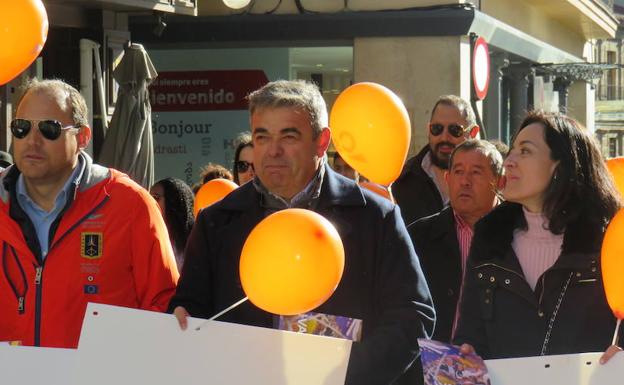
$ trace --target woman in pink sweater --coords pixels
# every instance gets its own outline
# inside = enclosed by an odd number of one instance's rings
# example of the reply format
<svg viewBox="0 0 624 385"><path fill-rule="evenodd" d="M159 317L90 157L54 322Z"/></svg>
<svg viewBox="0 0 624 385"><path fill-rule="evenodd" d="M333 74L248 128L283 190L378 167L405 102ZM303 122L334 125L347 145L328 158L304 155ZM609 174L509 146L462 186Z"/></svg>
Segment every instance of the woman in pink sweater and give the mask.
<svg viewBox="0 0 624 385"><path fill-rule="evenodd" d="M474 350L485 359L602 351L609 347L616 320L607 304L600 269L600 248L606 226L620 207L620 201L596 144L578 122L561 114L534 112L528 115L515 135L511 149L504 164L507 182L503 192L506 201L477 223L466 271L458 326L454 340L466 352ZM620 348L610 347L602 359L610 358Z"/></svg>

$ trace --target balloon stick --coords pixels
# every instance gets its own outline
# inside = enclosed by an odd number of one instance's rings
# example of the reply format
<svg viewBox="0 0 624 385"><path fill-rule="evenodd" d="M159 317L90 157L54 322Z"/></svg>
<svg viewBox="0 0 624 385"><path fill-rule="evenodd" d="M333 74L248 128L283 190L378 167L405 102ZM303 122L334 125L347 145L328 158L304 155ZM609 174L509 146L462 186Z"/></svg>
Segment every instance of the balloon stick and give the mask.
<svg viewBox="0 0 624 385"><path fill-rule="evenodd" d="M618 318L616 325L614 334L612 342L611 346L612 345L617 345L618 341L618 333L622 319L620 319Z"/></svg>
<svg viewBox="0 0 624 385"><path fill-rule="evenodd" d="M195 329L195 330L199 330L210 321L214 320L224 314L238 306L248 300L248 297L244 297L244 298L238 301L232 305L215 315L210 318Z"/></svg>

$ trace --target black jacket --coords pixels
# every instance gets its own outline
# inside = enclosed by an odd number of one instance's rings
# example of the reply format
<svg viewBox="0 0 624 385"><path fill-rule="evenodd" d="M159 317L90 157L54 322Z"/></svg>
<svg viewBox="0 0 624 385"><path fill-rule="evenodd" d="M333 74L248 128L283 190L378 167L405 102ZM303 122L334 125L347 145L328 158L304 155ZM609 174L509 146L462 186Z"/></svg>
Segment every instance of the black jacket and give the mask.
<svg viewBox="0 0 624 385"><path fill-rule="evenodd" d="M458 301L462 275L461 256L456 230L453 212L449 206L440 212L428 217L422 218L407 227L413 243L431 292L436 313L436 321L433 339L445 342L451 342L452 328Z"/></svg>
<svg viewBox="0 0 624 385"><path fill-rule="evenodd" d="M392 192L397 203L400 207L404 222L408 225L421 218L431 215L440 211L443 207L443 203L442 198L434 182L426 173L422 168L421 163L426 154L430 151L427 144L417 155L407 161L400 176L392 185Z"/></svg>
<svg viewBox="0 0 624 385"><path fill-rule="evenodd" d="M434 315L430 294L398 208L386 200L358 187L354 182L337 174L327 166L316 211L333 223L341 236L345 251L345 269L340 284L328 301L313 311L329 314L342 315L363 320L362 342L353 344L347 375L347 384L392 384L409 368L398 383L422 383L423 378L418 363L411 365L419 353L416 339L432 335ZM239 259L243 244L251 230L265 217L265 211L260 205L260 196L251 183L246 183L219 202L201 211L190 235L185 253L185 262L176 293L170 305L170 309L183 305L192 316L208 318L244 297L239 278ZM218 318L223 321L266 327L273 327L273 316L247 302Z"/></svg>
<svg viewBox="0 0 624 385"><path fill-rule="evenodd" d="M513 231L521 226L524 216L521 205L513 203L503 203L480 221L476 225L465 278L459 323L454 343L471 343L484 359L540 355L551 321L553 326L544 354L560 354L604 351L610 344L615 327L616 319L607 304L600 269L600 250L604 229L589 225L582 220L568 225L565 231L561 254L553 266L541 276L534 291L525 280L520 264L512 248ZM560 302L556 317L552 316Z"/></svg>

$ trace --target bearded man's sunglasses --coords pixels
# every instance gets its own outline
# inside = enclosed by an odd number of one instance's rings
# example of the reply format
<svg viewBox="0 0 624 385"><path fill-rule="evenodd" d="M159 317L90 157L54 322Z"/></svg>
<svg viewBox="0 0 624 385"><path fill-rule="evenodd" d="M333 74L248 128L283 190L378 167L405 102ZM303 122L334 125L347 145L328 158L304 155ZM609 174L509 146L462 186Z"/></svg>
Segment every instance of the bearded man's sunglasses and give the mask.
<svg viewBox="0 0 624 385"><path fill-rule="evenodd" d="M448 131L453 137L458 138L464 135L467 129L463 126L458 124L450 124L446 126ZM431 135L436 136L441 135L444 130L445 126L443 124L435 123L430 123L429 128Z"/></svg>

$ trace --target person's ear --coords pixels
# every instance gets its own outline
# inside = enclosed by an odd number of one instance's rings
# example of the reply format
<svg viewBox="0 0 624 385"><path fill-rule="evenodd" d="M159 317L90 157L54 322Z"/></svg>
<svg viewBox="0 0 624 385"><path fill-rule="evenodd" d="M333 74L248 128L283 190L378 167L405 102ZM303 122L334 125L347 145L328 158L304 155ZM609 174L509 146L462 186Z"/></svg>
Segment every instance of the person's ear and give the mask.
<svg viewBox="0 0 624 385"><path fill-rule="evenodd" d="M475 138L476 138L480 130L480 127L477 125L476 125L472 127L469 133L470 138L474 139Z"/></svg>
<svg viewBox="0 0 624 385"><path fill-rule="evenodd" d="M321 132L318 137L317 140L317 156L321 157L324 156L324 155L328 148L331 140L331 130L327 127L325 127Z"/></svg>
<svg viewBox="0 0 624 385"><path fill-rule="evenodd" d="M448 186L448 181L450 177L449 175L449 173L450 175L449 170L445 170L447 171L444 171L444 183L446 183L447 188Z"/></svg>
<svg viewBox="0 0 624 385"><path fill-rule="evenodd" d="M92 133L90 127L84 125L80 127L80 130L77 135L78 147L81 151L82 150L87 147L91 138Z"/></svg>

